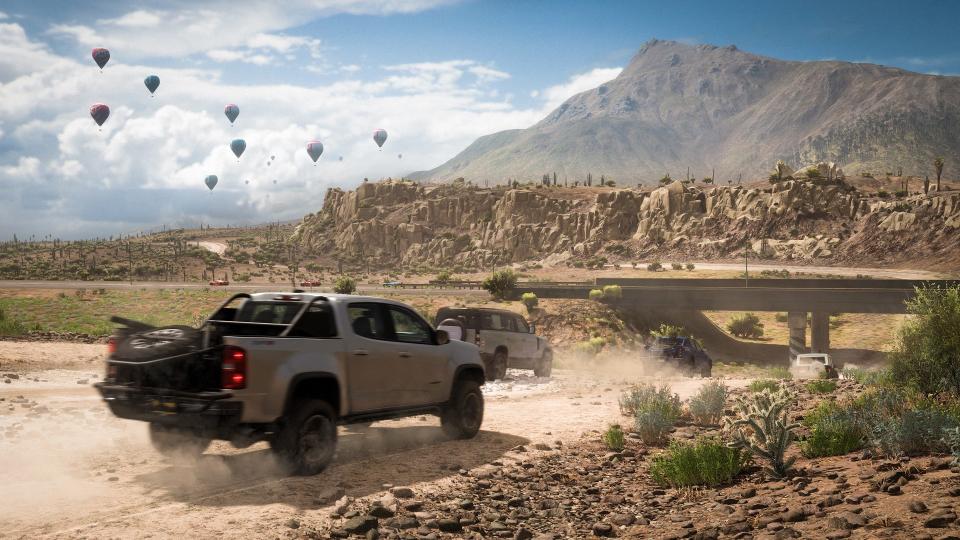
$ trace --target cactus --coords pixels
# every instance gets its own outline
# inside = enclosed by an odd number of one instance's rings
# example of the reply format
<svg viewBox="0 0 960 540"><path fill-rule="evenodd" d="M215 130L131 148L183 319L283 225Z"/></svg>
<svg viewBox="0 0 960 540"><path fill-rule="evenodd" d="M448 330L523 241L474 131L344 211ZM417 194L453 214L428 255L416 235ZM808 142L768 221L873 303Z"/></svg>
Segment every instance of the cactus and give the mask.
<svg viewBox="0 0 960 540"><path fill-rule="evenodd" d="M795 457L785 458L786 451L795 439L793 431L800 425L789 421L787 408L794 402L795 396L785 388L776 391L766 390L739 398L734 407L737 419L727 419L727 428L732 436L731 446L748 450L754 457L767 462L766 472L776 478L783 478L795 462Z"/></svg>

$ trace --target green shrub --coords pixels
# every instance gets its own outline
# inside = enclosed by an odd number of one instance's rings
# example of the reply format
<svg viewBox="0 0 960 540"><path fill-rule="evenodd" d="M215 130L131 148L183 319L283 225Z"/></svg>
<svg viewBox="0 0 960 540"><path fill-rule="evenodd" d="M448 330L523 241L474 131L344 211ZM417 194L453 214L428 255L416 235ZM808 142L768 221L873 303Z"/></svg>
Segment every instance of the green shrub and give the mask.
<svg viewBox="0 0 960 540"><path fill-rule="evenodd" d="M811 427L811 434L801 446L802 453L808 457L821 457L843 455L858 450L863 447L865 434L862 426L848 409L840 407L832 402L821 402L815 411L804 419L804 424Z"/></svg>
<svg viewBox="0 0 960 540"><path fill-rule="evenodd" d="M891 375L893 381L911 386L926 394L949 393L954 396L960 396L960 312L960 286L918 288L914 297L907 302L908 313L914 315L901 326L896 344L888 356L891 360Z"/></svg>
<svg viewBox="0 0 960 540"><path fill-rule="evenodd" d="M645 444L661 444L665 442L670 430L683 411L679 395L671 393L669 387L665 385L658 388L650 384L640 384L629 389L622 394L620 400L620 409L622 414L634 417L636 431Z"/></svg>
<svg viewBox="0 0 960 540"><path fill-rule="evenodd" d="M9 318L1 305L0 308L0 336L16 336L24 334L27 330L25 326L17 320Z"/></svg>
<svg viewBox="0 0 960 540"><path fill-rule="evenodd" d="M625 436L620 424L611 424L602 436L603 441L609 450L618 452L623 450L625 446Z"/></svg>
<svg viewBox="0 0 960 540"><path fill-rule="evenodd" d="M446 270L443 270L437 274L434 281L441 284L445 284L450 282L454 278L450 271Z"/></svg>
<svg viewBox="0 0 960 540"><path fill-rule="evenodd" d="M793 376L789 369L784 367L777 367L771 368L768 372L770 377L774 379L781 380L792 380Z"/></svg>
<svg viewBox="0 0 960 540"><path fill-rule="evenodd" d="M671 263L671 268L676 271L682 270L683 266L681 263L678 263L674 262L676 263Z"/></svg>
<svg viewBox="0 0 960 540"><path fill-rule="evenodd" d="M695 395L689 400L689 408L691 415L697 423L704 425L714 425L718 424L723 415L725 405L729 390L727 386L719 381L709 381L703 385Z"/></svg>
<svg viewBox="0 0 960 540"><path fill-rule="evenodd" d="M679 337L687 335L686 329L681 326L673 325L662 323L657 329L651 330L650 334L654 337Z"/></svg>
<svg viewBox="0 0 960 540"><path fill-rule="evenodd" d="M763 390L775 391L780 388L780 382L776 380L764 379L759 379L751 382L748 386L748 391L755 393L765 391Z"/></svg>
<svg viewBox="0 0 960 540"><path fill-rule="evenodd" d="M959 427L960 423L953 412L938 404L928 403L904 411L898 416L884 417L874 424L871 443L880 453L891 457L905 455L911 456L937 452L947 452L949 448L943 437L944 430Z"/></svg>
<svg viewBox="0 0 960 540"><path fill-rule="evenodd" d="M603 296L603 291L600 289L593 289L589 291L589 299L591 300L598 301L602 300Z"/></svg>
<svg viewBox="0 0 960 540"><path fill-rule="evenodd" d="M692 263L687 263L686 265L686 269L689 271L693 271L695 269L695 265Z"/></svg>
<svg viewBox="0 0 960 540"><path fill-rule="evenodd" d="M672 442L666 451L652 458L650 469L650 473L654 481L663 487L716 486L730 483L739 473L747 462L748 456L739 448L729 447L717 439L702 439L695 442Z"/></svg>
<svg viewBox="0 0 960 540"><path fill-rule="evenodd" d="M735 336L755 339L763 336L764 330L764 325L756 315L752 313L747 313L735 317L728 323L727 328L730 333Z"/></svg>
<svg viewBox="0 0 960 540"><path fill-rule="evenodd" d="M521 301L526 308L528 313L532 313L537 307L539 302L538 298L535 293L528 292L521 295Z"/></svg>
<svg viewBox="0 0 960 540"><path fill-rule="evenodd" d="M661 263L657 262L654 262L647 265L647 270L653 272L659 271L663 269L663 267Z"/></svg>
<svg viewBox="0 0 960 540"><path fill-rule="evenodd" d="M960 427L953 427L951 428L945 428L943 435L943 443L948 447L953 458L953 464L960 463Z"/></svg>
<svg viewBox="0 0 960 540"><path fill-rule="evenodd" d="M604 300L618 300L622 298L622 287L619 285L605 285L602 290L602 296Z"/></svg>
<svg viewBox="0 0 960 540"><path fill-rule="evenodd" d="M795 396L786 389L782 388L776 391L766 390L737 398L734 408L736 417L727 421L727 429L731 433L733 446L746 449L754 458L767 462L766 472L775 478L782 478L787 474L795 461L795 457L786 458L786 453L794 438L794 430L799 426L789 420L788 408L795 402Z"/></svg>
<svg viewBox="0 0 960 540"><path fill-rule="evenodd" d="M809 392L817 394L827 394L833 392L837 387L837 382L830 380L818 379L820 380L812 380L806 383L806 388Z"/></svg>
<svg viewBox="0 0 960 540"><path fill-rule="evenodd" d="M490 293L495 299L503 299L516 287L517 279L516 273L512 269L497 270L489 277L482 282L482 287Z"/></svg>
<svg viewBox="0 0 960 540"><path fill-rule="evenodd" d="M598 354L606 343L605 339L601 337L593 337L591 339L577 343L574 347L574 351L581 356L592 357Z"/></svg>
<svg viewBox="0 0 960 540"><path fill-rule="evenodd" d="M356 281L352 278L348 276L339 276L335 281L333 285L333 291L338 294L352 294L356 293L357 289Z"/></svg>
<svg viewBox="0 0 960 540"><path fill-rule="evenodd" d="M890 378L888 370L870 370L861 368L845 367L841 372L841 376L846 379L850 379L867 386L874 386L888 383Z"/></svg>

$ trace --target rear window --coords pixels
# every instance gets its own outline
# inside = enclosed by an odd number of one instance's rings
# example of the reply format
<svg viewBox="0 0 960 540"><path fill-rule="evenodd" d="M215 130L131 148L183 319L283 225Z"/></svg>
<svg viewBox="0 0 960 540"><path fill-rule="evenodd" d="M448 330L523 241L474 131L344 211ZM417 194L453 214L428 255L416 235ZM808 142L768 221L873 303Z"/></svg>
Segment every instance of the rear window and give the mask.
<svg viewBox="0 0 960 540"><path fill-rule="evenodd" d="M259 301L248 301L243 304L238 313L236 321L243 322L247 322L281 324L288 324L303 306L303 302Z"/></svg>

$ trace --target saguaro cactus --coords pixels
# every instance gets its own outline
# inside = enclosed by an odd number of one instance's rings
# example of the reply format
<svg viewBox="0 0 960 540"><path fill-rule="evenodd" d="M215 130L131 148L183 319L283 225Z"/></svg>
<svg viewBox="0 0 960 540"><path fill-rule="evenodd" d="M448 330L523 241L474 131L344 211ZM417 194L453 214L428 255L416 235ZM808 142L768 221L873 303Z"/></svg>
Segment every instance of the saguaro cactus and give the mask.
<svg viewBox="0 0 960 540"><path fill-rule="evenodd" d="M776 391L766 390L739 398L736 402L734 408L736 419L727 419L727 427L732 436L732 446L746 449L755 457L768 463L764 471L776 478L783 478L795 462L795 457L786 458L785 453L794 440L793 432L800 424L790 422L787 409L795 400L795 396L786 389L782 388Z"/></svg>

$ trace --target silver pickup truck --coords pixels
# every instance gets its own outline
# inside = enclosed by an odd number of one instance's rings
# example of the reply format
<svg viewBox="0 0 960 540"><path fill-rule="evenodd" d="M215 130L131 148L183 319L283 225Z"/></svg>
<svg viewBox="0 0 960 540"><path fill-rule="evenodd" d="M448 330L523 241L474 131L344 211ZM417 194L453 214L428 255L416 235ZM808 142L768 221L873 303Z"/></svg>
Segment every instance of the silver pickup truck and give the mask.
<svg viewBox="0 0 960 540"><path fill-rule="evenodd" d="M480 388L486 377L477 346L449 339L443 330L435 330L408 305L389 300L361 296L294 292L233 295L198 329L183 327L152 328L141 323L115 318L121 325L111 341L105 381L96 385L112 412L119 417L149 422L152 443L161 453L202 453L213 439L228 440L241 448L265 439L293 474L316 474L334 458L338 424L362 423L421 414L438 414L443 430L453 438L473 438L482 424L484 402Z"/></svg>

